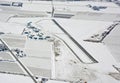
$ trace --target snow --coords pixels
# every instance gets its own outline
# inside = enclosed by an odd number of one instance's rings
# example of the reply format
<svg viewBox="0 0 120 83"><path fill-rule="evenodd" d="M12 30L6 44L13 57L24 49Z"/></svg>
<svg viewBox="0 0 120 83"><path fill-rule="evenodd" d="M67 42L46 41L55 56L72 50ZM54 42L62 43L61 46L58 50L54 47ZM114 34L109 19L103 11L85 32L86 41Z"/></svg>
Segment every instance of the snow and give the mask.
<svg viewBox="0 0 120 83"><path fill-rule="evenodd" d="M7 14L0 12L0 21L6 22L9 18L13 16L13 14L9 14L5 13ZM1 9L0 9L1 12L3 10Z"/></svg>
<svg viewBox="0 0 120 83"><path fill-rule="evenodd" d="M56 69L55 67L56 71L55 69L56 73L56 78L59 79L72 81L76 81L80 79L83 79L83 81L88 81L96 79L96 77L94 73L92 73L92 70L85 68L87 67L86 65L81 63L76 57L65 44L66 43L62 43L64 42L60 40L60 44L61 44L59 48L60 48L60 50L61 54L57 56L58 55L54 56L57 58L55 58L56 62L55 61L56 67L55 65ZM92 79L91 77L92 75Z"/></svg>
<svg viewBox="0 0 120 83"><path fill-rule="evenodd" d="M70 83L68 82L60 81L56 81L50 80L45 83Z"/></svg>
<svg viewBox="0 0 120 83"><path fill-rule="evenodd" d="M23 30L25 27L24 25L12 23L0 22L0 28L1 32L4 31L4 33L8 33L21 34ZM14 27L13 28L13 26L14 26Z"/></svg>
<svg viewBox="0 0 120 83"><path fill-rule="evenodd" d="M74 37L78 42L86 38L86 37L91 35L95 33L100 30L107 28L113 23L111 22L98 21L88 20L76 20L72 19L74 20L69 19L71 20L67 19L56 19L57 21L68 33L72 35L72 37Z"/></svg>
<svg viewBox="0 0 120 83"><path fill-rule="evenodd" d="M55 6L61 5L68 6L66 5L71 6L71 5L74 6L72 5L77 6L85 6L89 4L97 6L101 6L114 7L120 7L118 6L112 2L101 2L87 1L79 1L81 2L77 1L79 2L71 1L72 2L68 1L63 2L65 1L62 2L58 1L54 1L52 2L56 5ZM47 3L45 1L41 1L40 3ZM34 0L33 3L35 2ZM49 3L50 3L50 2L49 1Z"/></svg>
<svg viewBox="0 0 120 83"><path fill-rule="evenodd" d="M119 29L120 25L119 25L115 27L112 31L103 41L108 48L111 52L113 56L117 62L120 62L120 55L119 57L120 53L119 51L120 49L120 36L119 31L120 27Z"/></svg>
<svg viewBox="0 0 120 83"><path fill-rule="evenodd" d="M96 71L96 74L103 74L103 76L106 76L106 81L103 80L105 79L102 79L102 83L106 83L107 80L108 82L110 78L111 79L108 75L104 75L106 74L109 74L111 72L117 72L113 67L112 65L115 64L117 64L116 60L114 58L107 47L103 44L105 43L91 43L83 41L83 39L87 37L87 36L92 34L102 29L108 28L112 23L112 22L97 21L93 21L89 20L90 21L82 20L77 20L61 19L56 19L59 24L66 30L69 31L67 32L73 36L71 37L73 37L88 51L98 62L99 63L88 65L87 66L87 67L92 69ZM58 32L52 32L54 35L54 33L61 38L78 54L76 51L79 49L73 48L74 47L75 47L73 43L71 43L71 41L67 36L66 37L64 33L60 34L61 32L61 30L57 27L54 29ZM70 55L71 54L66 54L64 54L68 52L65 52L67 51L63 52L64 57L62 58L63 57L58 58L58 62L60 59L61 63L57 63L62 66L64 67L62 68L67 68L72 69L67 63L70 63L66 61L63 61L64 65L63 65L61 60L64 60L65 55L67 55L68 60L69 60L70 56L69 58L68 55ZM67 74L67 71L68 69L62 69L64 70L58 73L61 73L57 75L60 75L64 74L62 73L63 71L65 75L64 75L60 77L64 77L61 79L65 79L69 74L69 71ZM42 24L43 25L49 26L47 25L48 23L50 26L49 21L45 21L47 22ZM101 77L96 77L99 78L97 81L94 81L99 83L101 81ZM117 82L119 81L113 80L111 82L111 83L116 82ZM50 32L50 27L49 27L48 32ZM87 56L85 59L86 62L87 58ZM81 55L80 53L82 52L79 52L80 56ZM66 67L65 62L67 65ZM46 27L43 28L46 29ZM57 67L56 67L56 68L60 69ZM53 29L52 26L51 28ZM66 75L65 73L66 70ZM109 60L108 58L109 56ZM92 80L91 82L93 82ZM57 29L59 30L56 30Z"/></svg>
<svg viewBox="0 0 120 83"><path fill-rule="evenodd" d="M40 2L42 3L37 2L39 3L24 3L22 8L21 9L21 10L25 10L29 11L27 10L32 11L46 11L44 12L48 11L52 11L51 6L51 2L49 3L50 2L44 3Z"/></svg>
<svg viewBox="0 0 120 83"><path fill-rule="evenodd" d="M102 21L112 22L115 21L119 21L120 17L119 18L120 14L115 14L117 13L113 14L107 13L103 13L89 12L77 12L79 13L75 14L76 15L71 18L74 19L78 19L89 20Z"/></svg>
<svg viewBox="0 0 120 83"><path fill-rule="evenodd" d="M27 41L25 42L20 42L23 44L24 49L23 49L27 55L27 57L22 58L18 59L29 69L29 72L36 76L42 77L41 76L50 78L52 77L58 80L49 80L45 83L69 83L62 80L71 81L78 81L82 79L83 82L89 81L87 82L92 83L117 83L119 82L109 75L109 73L113 72L114 73L118 73L118 71L112 66L114 65L118 65L118 63L115 59L110 51L104 43L94 43L82 41L100 30L108 28L113 22L108 20L104 21L91 20L91 19L87 20L71 19L55 19L69 34L91 54L94 59L98 61L98 63L93 63L91 59L84 54L75 44L75 43L71 41L69 37L61 31L57 25L51 21L51 18L47 18L27 17L27 15L31 16L35 16L39 14L41 11L44 12L50 12L51 10L51 2L48 3L43 1L38 3L33 1L34 2L25 2L23 6L20 11L16 10L12 11L13 14L18 13L26 16L24 17L15 18L11 17L7 22L0 22L0 31L2 31L6 33L18 34L20 35L23 31L24 28L26 28L26 24L31 21L39 28L44 32L45 32L54 36L52 37L59 36L55 38L62 42L60 44L60 52L61 52L59 56L55 56L52 52L54 52L52 45L50 42L44 40L38 41L40 40L33 40L27 39ZM97 13L107 13L104 15L113 14L109 16L119 15L120 14L118 6L113 3L99 2L89 2L85 1L85 2L78 3L74 2L54 2L55 7L57 11L62 13L67 12L73 13L73 14L81 12L93 12L90 14ZM28 83L33 83L32 78L28 77L17 75L4 74L0 73L0 81L6 83L16 83L16 81L19 83L23 82ZM87 7L88 3L89 4L97 6L106 6L109 8L99 11L95 11ZM70 49L66 45L62 40L64 40L68 45L79 57L82 61L79 60ZM1 65L5 67L7 71L7 69L8 65L12 66L7 63L4 64L8 64L4 66L2 61ZM8 15L2 15L6 17ZM9 15L6 19L5 20L9 18ZM4 21L4 18L0 18L3 20ZM7 11L7 7L6 9L5 13ZM13 70L16 69L15 67ZM20 46L17 47L20 48ZM11 9L9 12L10 13ZM50 76L53 75L55 76Z"/></svg>
<svg viewBox="0 0 120 83"><path fill-rule="evenodd" d="M116 64L116 62L109 51L104 44L100 44L90 43L84 42L83 39L88 36L99 30L107 28L108 26L112 24L112 22L93 21L80 20L70 20L60 19L56 19L60 24L65 29L83 46L96 60L98 60L99 63L83 66L83 64L79 62L79 64L73 66L73 61L78 61L72 57L75 55L70 54L72 53L67 52L68 49L65 48L63 44L62 46L63 56L57 59L59 63L56 62L56 68L55 72L59 73L54 76L58 76L57 78L61 79L70 80L74 80L79 77L79 76L79 74L81 78L87 80L88 82L88 80L92 82L93 78L90 78L91 74L96 77L93 79L98 79L97 83L98 81L99 83L102 79L102 82L104 83L109 79L112 79L107 75L106 76L106 81L104 82L103 81L104 79L101 78L96 75L99 74L103 73L103 74L99 76L103 76L105 74L108 74L110 72L116 72L116 70L111 66L114 64ZM27 64L29 70L34 74L38 76L41 74L44 75L46 76L44 72L44 74L41 73L40 74L36 73L38 70L37 68L39 68L43 67L44 71L42 70L39 71L40 72L40 71L45 72L49 72L44 69L44 67L50 68L50 65L47 64L52 62L50 61L44 63L49 66L44 66L45 64L41 63L42 65L40 65L39 60L42 62L44 62L43 60L39 59L33 59L31 56L32 55L34 55L34 52L33 51L29 51L31 52L29 55L29 52L27 53L30 58L28 60L27 57L22 59L24 59L24 62L21 58L21 61L25 64ZM53 34L56 34L65 40L70 46L73 45L74 47L74 44L70 42L70 41L65 35L53 22L48 20L43 20L45 21L38 21L38 23L37 24L42 26L44 31L46 31ZM38 47L40 46L35 47L37 46L34 47L34 45L38 45L39 44L34 44L34 41L30 40L28 41L32 41L31 43L29 42L26 43L27 47L28 45L27 49L31 49L32 48L36 48L37 49L42 47L43 48L45 46ZM36 53L35 56L39 56L40 55L36 55L37 54L35 49L34 49L35 53ZM89 69L85 71L84 68L88 67L87 68ZM112 80L113 82L117 82L118 81ZM40 45L40 43L38 40L36 43L38 42ZM93 73L93 72L97 71L97 73ZM66 50L67 51L65 53L64 50ZM33 67L37 69L30 68ZM71 71L67 72L69 68L69 70ZM106 58L109 56L109 59ZM68 64L72 64L72 66L70 65ZM74 77L77 75L78 77ZM44 45L46 44L41 43ZM71 59L73 59L73 60L72 62ZM69 57L67 56L70 55ZM86 57L85 60L87 59ZM31 62L32 59L32 64ZM59 69L62 68L64 69ZM80 75L82 74L83 76ZM68 79L71 78L73 79ZM19 20L18 22L20 22ZM75 50L77 50L76 48ZM60 63L59 61L60 59ZM74 73L73 71L74 69ZM95 71L93 71L94 69ZM90 73L91 71L92 73ZM73 76L74 78L72 78ZM49 83L49 81L47 82ZM87 33L89 34L86 34ZM39 50L38 51L39 53ZM69 59L66 59L67 58ZM67 60L64 60L65 59ZM26 61L27 60L27 63ZM84 69L81 69L82 68ZM78 70L79 69L81 70Z"/></svg>
<svg viewBox="0 0 120 83"><path fill-rule="evenodd" d="M29 38L26 42L26 44L24 50L27 56L24 58L20 58L20 60L24 65L28 67L28 69L34 74L32 75L46 77L51 77L51 65L52 67L51 58L51 43L43 40L42 41L38 40L39 41L35 40L29 40Z"/></svg>
<svg viewBox="0 0 120 83"><path fill-rule="evenodd" d="M119 83L119 81L114 79L111 77L107 75L103 75L102 73L98 75L97 75L99 79L89 82L90 83Z"/></svg>
<svg viewBox="0 0 120 83"><path fill-rule="evenodd" d="M3 83L22 83L20 82L25 83L34 83L30 77L28 77L17 75L4 74L0 74L0 82Z"/></svg>
<svg viewBox="0 0 120 83"><path fill-rule="evenodd" d="M102 30L100 29L104 29L111 25L112 22L108 22L96 21L92 21L76 20L65 20L57 19L57 23L58 21L59 23L72 37L76 39L76 41L77 41L91 54L98 62L98 63L102 64L102 67L104 62L104 66L106 64L110 64L112 67L112 64L115 64L116 62L115 60L108 49L107 48L103 43L89 43L82 40L87 37L89 35L93 34L97 31ZM109 61L107 58L109 55ZM107 70L109 70L108 68Z"/></svg>
<svg viewBox="0 0 120 83"><path fill-rule="evenodd" d="M63 34L63 32L59 29L58 28L51 20L52 19L46 19L44 20L45 19L37 21L37 23L35 23L43 29L43 31L53 34L57 33L58 34Z"/></svg>
<svg viewBox="0 0 120 83"><path fill-rule="evenodd" d="M102 29L108 28L112 23L112 22L97 21L93 21L89 20L90 21L82 20L72 20L66 19L68 20L64 19L56 19L59 24L66 30L88 51L98 62L99 63L88 65L87 66L87 67L92 69L96 71L98 72L96 73L101 73L108 74L110 72L116 72L116 71L113 67L112 65L117 63L108 49L103 43L91 43L83 41L83 39L92 34L97 32L98 31ZM82 54L78 48L76 48L74 43L66 36L65 35L65 34L60 32L62 31L57 27L54 29L57 31L55 32L54 30L52 31L53 28L52 27L56 25L54 24L50 21L45 21L41 23L37 23L40 24L42 24L42 27L44 27L44 29L51 33L56 35L65 41L75 52L76 53L77 53L82 60L87 63L89 60L89 58L84 55L83 56L82 58ZM56 64L57 68L56 66L57 71L59 71L58 78L62 79L66 79L71 78L69 74L70 73L66 71L69 69L69 70L71 69L72 71L72 69L67 63L67 61L69 62L70 56L67 55L72 55L71 54L67 54L67 51L63 52L64 57L62 56L61 56L58 58L57 58L59 63L56 62L57 66ZM67 58L65 56L66 54L68 59L69 60L63 61L64 64L62 64L62 59L63 60ZM108 77L110 76L106 76L109 78L107 79L106 77L106 81L108 81L108 79L112 79ZM58 68L58 67L62 67L63 69ZM47 26L49 26L48 29L47 29L46 25ZM62 50L64 50L63 48L65 47L62 47ZM76 71L74 68L73 71ZM71 70L71 74L73 73ZM48 25L52 25L53 26L50 26ZM109 59L107 58L108 56L109 58ZM100 78L99 81L101 81ZM76 52L79 51L78 53ZM59 64L60 66L57 65ZM76 69L78 68L77 66ZM72 56L74 56L73 54ZM99 78L98 76L97 78ZM105 83L104 81L103 83ZM64 69L65 68L67 69ZM59 69L61 70L58 70ZM82 74L82 71L81 72ZM67 77L69 78L66 78Z"/></svg>
<svg viewBox="0 0 120 83"><path fill-rule="evenodd" d="M115 4L111 2L96 2L88 1L90 2L85 1L81 2L65 2L53 1L53 4L55 8L55 12L61 11L61 13L64 12L91 12L106 13L119 13L120 14L119 10L120 10L118 6ZM32 8L32 11L42 11L51 12L52 11L52 7L51 6L52 2L47 2L43 1L39 2L41 1L37 2L33 1L32 3L26 3L24 4L22 9L20 10L31 10ZM103 6L108 7L106 9L102 9L99 11L95 11L92 9L86 6L89 4L93 6Z"/></svg>
<svg viewBox="0 0 120 83"><path fill-rule="evenodd" d="M84 63L93 63L93 61L80 50L75 44L75 43L70 40L66 35L62 35L58 34L57 36L64 40L70 47L72 50L73 48L73 50L82 61Z"/></svg>
<svg viewBox="0 0 120 83"><path fill-rule="evenodd" d="M120 14L119 10L120 10L118 6L115 4L111 2L93 2L91 1L87 2L89 1L75 2L65 2L53 1L54 6L55 8L55 12L57 12L61 11L61 13L64 12L91 12L106 13L118 13ZM20 11L22 11L22 13L25 13L27 11L31 12L31 14L34 12L36 12L36 14L42 12L40 13L47 12L51 12L52 10L52 4L51 6L52 2L51 1L45 2L47 1L38 1L40 2L33 1L31 2L23 1L23 7L19 8ZM106 9L102 9L99 11L95 11L92 9L86 6L89 4L93 6L104 6L108 7ZM21 14L19 11L15 11L17 10L13 11L15 14L15 12L19 12ZM8 7L3 7L6 8Z"/></svg>
<svg viewBox="0 0 120 83"><path fill-rule="evenodd" d="M7 44L7 46L8 44L11 49L13 48L13 49L18 47L23 49L25 47L26 37L22 35L18 34L3 34L5 35L1 35L1 37ZM17 43L16 44L16 42L17 42Z"/></svg>
<svg viewBox="0 0 120 83"><path fill-rule="evenodd" d="M27 23L32 22L34 23L40 20L42 18L40 17L29 17L25 16L27 17L15 17L10 19L9 22L12 23L16 23L20 24L27 25Z"/></svg>

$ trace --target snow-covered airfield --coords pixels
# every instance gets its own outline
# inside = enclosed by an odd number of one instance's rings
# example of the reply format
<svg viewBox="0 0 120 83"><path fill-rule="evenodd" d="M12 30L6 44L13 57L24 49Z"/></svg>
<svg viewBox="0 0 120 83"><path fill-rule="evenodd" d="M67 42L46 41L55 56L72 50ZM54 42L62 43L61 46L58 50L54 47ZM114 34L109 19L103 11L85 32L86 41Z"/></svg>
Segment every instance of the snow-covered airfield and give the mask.
<svg viewBox="0 0 120 83"><path fill-rule="evenodd" d="M89 1L73 2L43 1L35 1L13 0L0 0L0 83L120 83L120 24L120 7L112 2L95 2Z"/></svg>

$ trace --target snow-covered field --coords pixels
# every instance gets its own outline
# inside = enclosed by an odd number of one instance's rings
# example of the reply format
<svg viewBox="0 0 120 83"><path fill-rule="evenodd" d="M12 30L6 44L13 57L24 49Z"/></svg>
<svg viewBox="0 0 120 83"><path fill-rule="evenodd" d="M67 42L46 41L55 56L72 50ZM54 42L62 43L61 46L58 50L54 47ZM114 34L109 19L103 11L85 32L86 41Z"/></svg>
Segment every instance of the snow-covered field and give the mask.
<svg viewBox="0 0 120 83"><path fill-rule="evenodd" d="M3 50L3 46L1 45L0 50L0 82L3 83L32 83L43 80L47 82L44 83L87 83L85 82L92 83L119 83L120 81L119 76L120 78L120 73L119 69L120 67L119 58L119 53L115 51L119 51L119 38L114 41L118 43L113 43L111 37L119 37L119 31L118 27L114 29L112 33L118 33L115 35L109 35L105 41L99 43L87 42L83 40L86 39L100 31L105 29L114 23L113 21L119 21L120 8L113 3L109 2L86 2L88 1L82 2L53 2L55 9L55 14L74 14L71 19L67 19L50 17L51 12L52 8L51 2L42 1L38 2L33 1L29 2L23 1L24 3L22 8L16 8L12 10L12 7L9 8L5 7L0 7L0 21L0 39L2 39L0 44L7 46L8 46L9 50ZM100 6L104 7L108 7L105 9L100 9L100 11L93 10L87 6L90 5L100 7ZM93 59L82 49L77 45L81 45L93 58ZM102 14L102 18L98 17L98 20L96 16ZM73 38L79 44L77 44L71 39ZM52 19L56 20L57 24ZM117 56L113 55L117 53ZM82 14L87 14L83 16ZM62 31L61 27L64 29ZM110 46L114 44L117 45ZM96 15L94 18L94 14Z"/></svg>

